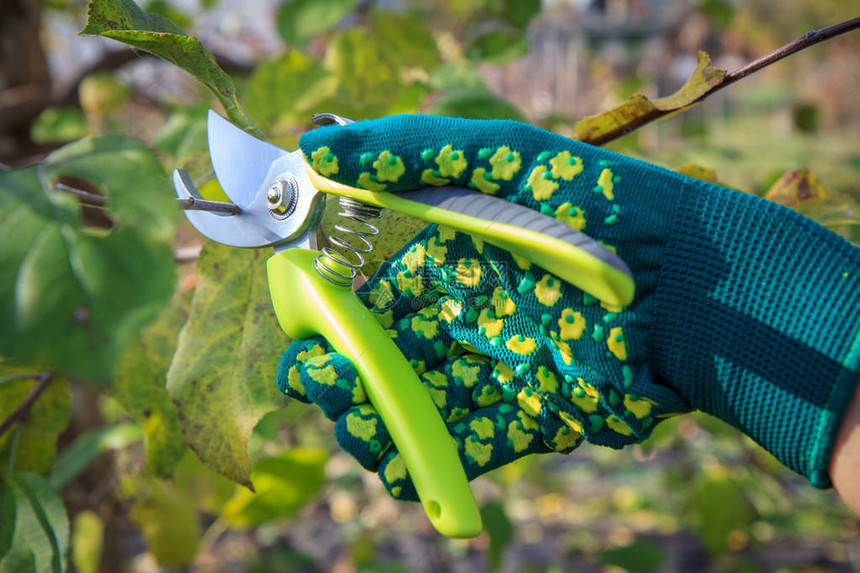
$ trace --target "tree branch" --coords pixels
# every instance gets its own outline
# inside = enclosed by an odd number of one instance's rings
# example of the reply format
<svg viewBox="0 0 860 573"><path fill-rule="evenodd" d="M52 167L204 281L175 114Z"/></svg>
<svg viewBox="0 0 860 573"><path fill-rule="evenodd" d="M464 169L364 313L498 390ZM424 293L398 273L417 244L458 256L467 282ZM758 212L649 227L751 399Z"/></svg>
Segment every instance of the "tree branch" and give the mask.
<svg viewBox="0 0 860 573"><path fill-rule="evenodd" d="M25 417L34 403L54 378L55 374L50 372L38 374L38 381L29 394L16 409L4 420L0 424L0 437L14 425L14 424Z"/></svg>
<svg viewBox="0 0 860 573"><path fill-rule="evenodd" d="M716 91L795 53L814 45L856 29L860 27L860 16L817 30L811 30L801 37L764 56L759 58L737 70L728 74L723 82L712 91Z"/></svg>
<svg viewBox="0 0 860 573"><path fill-rule="evenodd" d="M712 74L711 78L707 78L709 87L697 97L684 98L682 93L684 86L675 94L652 101L640 94L636 94L615 108L596 115L584 118L576 124L576 138L593 145L603 145L650 123L657 121L700 102L712 94L776 62L813 45L838 36L860 27L860 16L852 19L817 30L812 31L768 54L732 72L728 73L709 66L704 72ZM722 77L714 78L720 73Z"/></svg>

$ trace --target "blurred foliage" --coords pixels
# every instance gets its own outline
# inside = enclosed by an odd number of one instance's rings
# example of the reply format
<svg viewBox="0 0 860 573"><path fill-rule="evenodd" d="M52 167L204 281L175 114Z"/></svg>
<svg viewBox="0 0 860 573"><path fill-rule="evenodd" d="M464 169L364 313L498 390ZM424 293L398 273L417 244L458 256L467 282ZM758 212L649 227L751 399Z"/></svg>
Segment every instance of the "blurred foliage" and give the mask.
<svg viewBox="0 0 860 573"><path fill-rule="evenodd" d="M193 102L145 97L117 72L98 72L80 79L79 106L48 107L30 128L34 140L47 145L67 143L38 166L0 172L0 356L0 422L23 403L44 371L58 373L22 419L0 438L0 572L76 570L82 572L172 570L416 572L451 569L456 562L478 571L664 571L685 559L698 569L721 571L847 571L860 539L860 520L840 506L832 492L816 492L736 431L705 415L663 421L646 443L621 452L584 447L571 457L532 457L499 469L474 484L486 529L475 541L447 540L432 533L420 507L388 499L375 479L338 451L329 422L310 409L284 402L273 385L278 356L288 342L275 322L263 273L266 254L206 245L195 265L178 265L170 249L199 241L180 225L166 173L177 166L188 169L206 198L226 200L207 162L206 109L218 105L239 125L284 147L294 147L312 112L331 111L357 119L407 112L531 121L573 137L612 139L661 114L675 118L613 141L609 146L699 177L767 197L798 210L858 243L856 178L860 172L860 147L835 129L829 94L808 91L787 72L808 58L822 69L823 51L810 51L777 66L766 81L724 90L724 101L687 107L721 83L723 74L704 53L680 90L670 97L645 97L655 82L649 67L607 64L602 53L585 54L586 81L609 111L584 119L526 109L491 81L528 53L532 21L557 18L552 5L533 0L406 0L398 3L357 0L284 0L273 9L271 26L284 45L265 56L255 55L249 72L229 76L199 39L184 32L220 3L206 0L196 6L155 0L141 8L130 0L91 0L82 33L114 39L171 61L206 86ZM788 0L775 9L769 3L700 0L694 14L707 21L710 37L757 56L806 31L855 16L857 8L838 0ZM418 220L386 212L374 256L387 257L424 225ZM643 55L643 38L621 25L623 51ZM49 7L75 20L83 17L77 3L53 2ZM95 205L56 184L101 196ZM330 204L320 232L326 235L336 215ZM612 37L586 44L611 53ZM134 552L117 560L117 536ZM545 89L524 73L521 89ZM134 132L144 143L116 134Z"/></svg>

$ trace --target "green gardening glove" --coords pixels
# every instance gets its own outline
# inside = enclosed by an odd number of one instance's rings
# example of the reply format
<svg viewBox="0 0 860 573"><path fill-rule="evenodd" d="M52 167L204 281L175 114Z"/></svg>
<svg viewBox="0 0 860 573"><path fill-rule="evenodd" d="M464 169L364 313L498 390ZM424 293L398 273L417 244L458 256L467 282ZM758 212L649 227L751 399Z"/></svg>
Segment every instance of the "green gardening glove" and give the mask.
<svg viewBox="0 0 860 573"><path fill-rule="evenodd" d="M398 116L348 125L324 127L304 135L299 145L317 172L336 181L380 192L410 190L435 185L467 186L543 212L578 228L614 251L630 266L637 288L634 301L625 308L610 307L525 260L463 234L432 224L386 263L359 293L421 376L457 443L469 479L530 453L571 451L583 440L616 448L646 439L658 421L674 414L700 409L740 429L817 487L830 486L827 470L836 433L860 375L860 251L813 222L781 206L515 122L466 120L426 116ZM320 339L294 341L281 360L277 384L287 395L318 404L335 423L338 442L367 468L376 471L395 498L416 499L415 490L380 418L367 402L354 368Z"/></svg>

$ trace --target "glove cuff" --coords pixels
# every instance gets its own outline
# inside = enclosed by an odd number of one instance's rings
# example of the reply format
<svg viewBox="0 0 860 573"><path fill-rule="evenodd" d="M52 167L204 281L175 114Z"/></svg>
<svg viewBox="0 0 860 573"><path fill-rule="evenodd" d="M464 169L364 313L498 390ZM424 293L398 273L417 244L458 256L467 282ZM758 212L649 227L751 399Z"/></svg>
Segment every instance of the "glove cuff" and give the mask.
<svg viewBox="0 0 860 573"><path fill-rule="evenodd" d="M719 418L746 433L787 466L808 478L816 488L830 487L828 465L841 422L860 377L860 251L845 240L792 210L759 198L709 184L692 180L678 202L658 284L652 341L654 374L657 382L672 387L694 407Z"/></svg>

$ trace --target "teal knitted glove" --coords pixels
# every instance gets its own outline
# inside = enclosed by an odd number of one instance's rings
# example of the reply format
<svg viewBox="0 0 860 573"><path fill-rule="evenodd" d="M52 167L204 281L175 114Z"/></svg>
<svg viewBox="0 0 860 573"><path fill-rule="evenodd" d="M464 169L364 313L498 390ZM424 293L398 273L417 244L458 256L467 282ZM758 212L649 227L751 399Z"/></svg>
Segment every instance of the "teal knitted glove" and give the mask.
<svg viewBox="0 0 860 573"><path fill-rule="evenodd" d="M398 346L416 367L457 441L469 478L532 452L571 451L582 439L616 448L645 439L661 418L693 409L705 411L740 429L817 487L829 486L828 462L842 416L860 376L860 250L796 213L758 198L710 184L522 124L505 121L475 121L425 116L399 116L316 130L302 137L301 148L317 172L336 181L377 191L401 191L436 185L468 186L553 215L597 239L624 259L633 273L637 289L635 300L626 308L611 308L524 260L443 227L430 226L390 260L368 284L361 296L390 330ZM354 369L320 340L294 342L282 359L278 386L289 395L317 403L335 422L339 443L367 468L376 469L395 498L414 499L408 476L379 419L364 398Z"/></svg>

